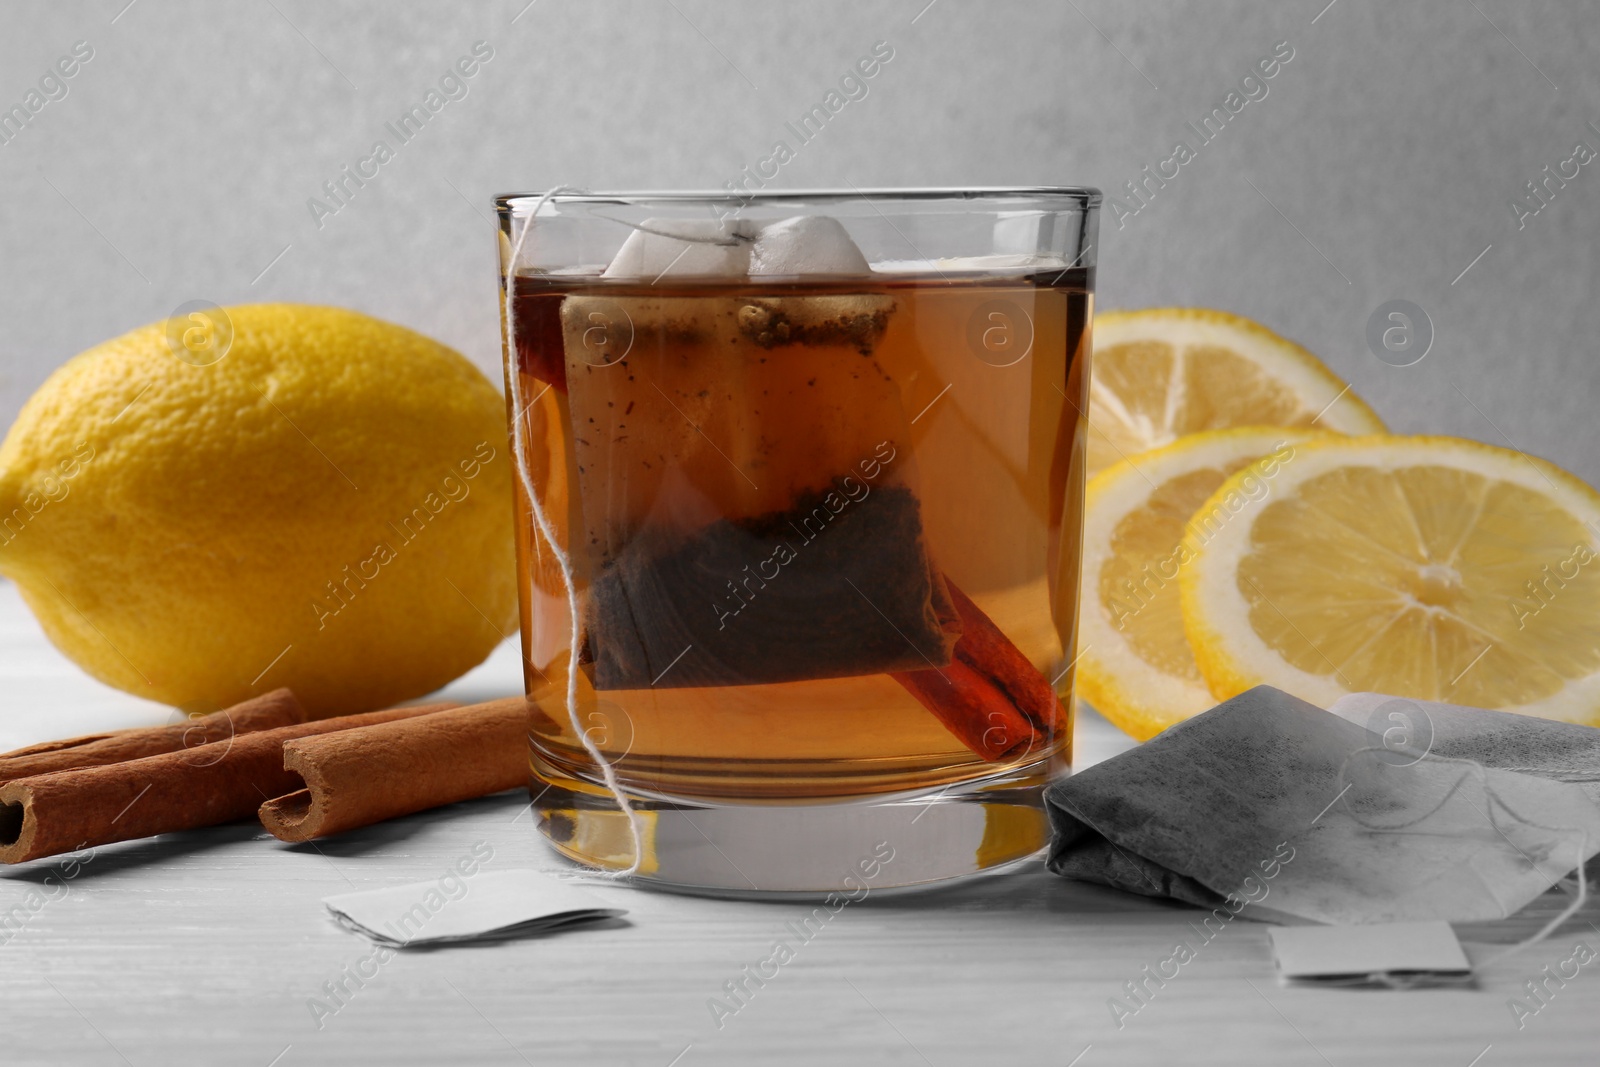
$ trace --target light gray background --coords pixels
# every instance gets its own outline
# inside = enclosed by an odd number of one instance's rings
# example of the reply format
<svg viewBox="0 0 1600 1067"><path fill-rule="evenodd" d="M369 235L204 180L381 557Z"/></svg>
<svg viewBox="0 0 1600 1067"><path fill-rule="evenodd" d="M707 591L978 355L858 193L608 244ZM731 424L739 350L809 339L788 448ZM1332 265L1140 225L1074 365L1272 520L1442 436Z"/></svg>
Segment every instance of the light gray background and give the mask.
<svg viewBox="0 0 1600 1067"><path fill-rule="evenodd" d="M1591 165L1519 233L1508 204L1523 185L1600 125L1597 7L1489 0L1396 4L1358 0L1140 5L899 0L879 4L589 3L552 0L443 4L101 0L74 4L0 0L0 108L12 106L75 41L90 41L96 57L0 156L0 427L55 366L84 348L199 299L343 304L404 323L458 347L499 380L490 195L553 185L715 187L755 160L878 39L896 48L892 63L782 173L785 186L1084 183L1115 191L1170 146L1280 39L1297 53L1269 90L1124 228L1102 226L1103 305L1202 304L1256 317L1317 351L1399 430L1448 432L1520 446L1600 481L1600 439L1591 430L1600 167ZM1 988L14 1017L8 1055L15 1062L414 1063L795 1063L982 1062L997 1042L1013 1062L1101 1064L1407 1062L1457 1065L1576 1062L1593 1046L1594 984L1579 982L1519 1033L1504 1008L1537 966L1564 958L1550 945L1486 968L1480 992L1361 994L1276 989L1262 927L1239 927L1122 1034L1108 1025L1104 1000L1187 933L1174 909L1035 873L948 893L857 907L724 1037L707 1035L703 999L763 950L790 910L633 893L634 927L400 960L324 1033L313 1029L304 1001L366 949L323 919L315 901L330 892L431 876L481 831L512 865L543 862L517 803L500 797L381 826L311 850L258 842L244 825L122 846L7 946ZM0 589L1 747L168 714L92 682L49 648L8 586ZM304 204L480 38L496 57L347 207L317 230ZM1390 368L1367 351L1364 327L1374 307L1397 297L1420 303L1438 328L1432 352L1416 367ZM515 646L505 646L451 693L517 685ZM10 908L43 869L9 873L0 902ZM1082 762L1111 731L1087 716ZM1548 911L1495 936L1525 937Z"/></svg>
<svg viewBox="0 0 1600 1067"><path fill-rule="evenodd" d="M0 426L62 360L195 298L227 303L280 300L346 305L411 326L461 349L499 382L490 195L552 186L715 188L757 159L879 39L896 49L893 61L780 175L778 186L1095 184L1111 194L1170 149L1279 40L1291 42L1294 60L1123 229L1107 214L1102 224L1100 306L1209 305L1252 316L1316 350L1399 430L1453 433L1519 447L1600 482L1600 437L1590 431L1600 306L1596 298L1600 165L1590 165L1520 232L1509 204L1525 183L1569 156L1578 139L1600 149L1600 16L1595 4L1457 0L1399 5L1361 0L1135 5L907 0L748 5L699 1L581 4L567 0L430 3L88 1L6 4L0 40L0 103L9 108L77 40L89 40L96 56L0 155ZM353 164L478 39L490 42L495 58L320 231L305 204L344 164ZM1389 298L1412 299L1430 314L1438 336L1421 364L1395 369L1372 356L1363 337L1370 313Z"/></svg>

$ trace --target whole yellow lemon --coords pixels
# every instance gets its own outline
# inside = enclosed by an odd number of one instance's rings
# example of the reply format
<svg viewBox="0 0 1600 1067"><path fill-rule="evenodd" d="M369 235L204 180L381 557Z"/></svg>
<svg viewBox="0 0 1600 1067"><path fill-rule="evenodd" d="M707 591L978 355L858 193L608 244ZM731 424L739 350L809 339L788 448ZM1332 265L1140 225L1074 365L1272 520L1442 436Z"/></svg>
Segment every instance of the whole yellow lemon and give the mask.
<svg viewBox="0 0 1600 1067"><path fill-rule="evenodd" d="M278 686L290 686L314 715L342 714L386 705L434 690L480 662L514 625L516 606L511 478L502 395L461 354L407 329L341 308L264 304L205 310L146 326L84 352L59 368L27 403L0 448L0 571L14 580L54 644L99 680L192 711L213 710Z"/></svg>

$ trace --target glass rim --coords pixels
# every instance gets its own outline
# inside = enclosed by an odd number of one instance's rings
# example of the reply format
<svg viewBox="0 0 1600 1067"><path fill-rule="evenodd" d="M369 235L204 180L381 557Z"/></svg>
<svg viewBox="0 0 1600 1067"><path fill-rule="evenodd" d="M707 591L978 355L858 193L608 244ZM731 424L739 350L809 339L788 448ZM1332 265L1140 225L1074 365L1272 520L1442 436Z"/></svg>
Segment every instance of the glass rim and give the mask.
<svg viewBox="0 0 1600 1067"><path fill-rule="evenodd" d="M979 186L970 187L895 187L794 189L747 191L693 190L564 191L552 193L513 193L494 196L495 209L518 217L540 202L571 204L616 204L685 203L738 201L740 208L762 203L872 201L876 199L926 202L942 200L981 202L1028 201L1046 210L1081 210L1097 208L1102 204L1102 190L1085 186ZM1054 207L1048 201L1061 201Z"/></svg>

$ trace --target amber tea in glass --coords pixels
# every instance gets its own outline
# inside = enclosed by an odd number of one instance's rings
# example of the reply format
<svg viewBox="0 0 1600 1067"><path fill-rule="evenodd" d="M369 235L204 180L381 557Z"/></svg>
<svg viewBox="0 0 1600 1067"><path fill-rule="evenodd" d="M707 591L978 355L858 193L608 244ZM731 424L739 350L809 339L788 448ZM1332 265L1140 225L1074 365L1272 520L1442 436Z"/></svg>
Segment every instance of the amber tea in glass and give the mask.
<svg viewBox="0 0 1600 1067"><path fill-rule="evenodd" d="M534 804L544 836L569 857L667 886L732 894L829 892L860 878L873 855L873 887L919 885L1023 861L1046 843L1041 787L1069 761L1096 203L1092 189L757 195L735 199L671 194L564 194L500 198L505 352L518 480L517 527Z"/></svg>

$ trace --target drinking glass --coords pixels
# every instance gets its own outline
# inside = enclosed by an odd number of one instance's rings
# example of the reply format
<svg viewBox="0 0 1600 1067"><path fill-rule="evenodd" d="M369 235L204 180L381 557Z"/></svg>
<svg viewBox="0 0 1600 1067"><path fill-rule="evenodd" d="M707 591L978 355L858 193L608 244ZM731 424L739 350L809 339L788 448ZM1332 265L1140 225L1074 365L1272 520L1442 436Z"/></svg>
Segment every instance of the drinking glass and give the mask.
<svg viewBox="0 0 1600 1067"><path fill-rule="evenodd" d="M662 887L730 895L812 895L922 885L1022 863L1048 842L1041 788L1069 765L1098 192L1086 187L713 194L556 192L498 197L504 349L517 480L516 519L533 806L540 832L567 857Z"/></svg>

